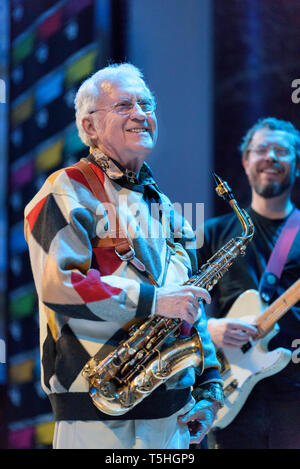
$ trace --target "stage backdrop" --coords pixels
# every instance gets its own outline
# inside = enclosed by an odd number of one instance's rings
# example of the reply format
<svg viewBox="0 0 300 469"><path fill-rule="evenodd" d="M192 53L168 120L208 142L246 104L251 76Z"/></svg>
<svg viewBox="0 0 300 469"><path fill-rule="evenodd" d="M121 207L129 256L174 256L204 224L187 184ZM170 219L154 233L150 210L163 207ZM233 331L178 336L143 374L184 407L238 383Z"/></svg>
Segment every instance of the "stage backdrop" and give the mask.
<svg viewBox="0 0 300 469"><path fill-rule="evenodd" d="M216 171L230 183L242 206L248 206L250 199L249 187L241 163L238 147L242 138L247 131L259 118L272 116L290 121L300 130L300 105L298 92L298 104L293 98L293 94L296 90L294 80L298 80L298 89L300 82L299 54L300 46L300 2L296 0L230 0L225 2L221 0L214 0L213 19L214 95L214 119L213 126L214 166ZM219 214L224 213L224 205L221 200L214 199L214 213ZM293 192L293 201L300 207L299 181Z"/></svg>
<svg viewBox="0 0 300 469"><path fill-rule="evenodd" d="M23 233L23 215L24 207L41 186L49 174L62 166L70 165L88 152L79 139L74 123L74 96L79 84L97 69L107 64L108 59L114 60L115 39L120 36L120 28L115 24L117 2L89 0L11 0L11 35L10 110L8 188L8 275L7 310L8 400L7 404L8 448L44 448L51 444L53 429L53 418L48 400L40 385L39 335L37 301L29 260L28 252Z"/></svg>
<svg viewBox="0 0 300 469"><path fill-rule="evenodd" d="M74 122L73 102L75 91L81 81L108 61L129 60L141 67L153 91L157 94L160 131L158 145L150 161L161 188L169 193L174 202L189 203L205 202L205 217L227 212L226 204L215 196L210 170L214 170L230 183L242 207L249 203L249 191L237 148L243 135L257 118L270 115L289 120L300 128L299 104L292 101L292 82L300 77L297 60L300 43L299 21L300 7L298 0L158 0L11 0L11 46L8 193L8 273L7 277L8 357L8 386L7 415L10 448L44 448L50 446L53 430L51 408L40 386L37 303L27 249L23 234L23 209L51 172L80 158L86 151L78 138ZM299 203L299 191L295 191L294 200Z"/></svg>
<svg viewBox="0 0 300 469"><path fill-rule="evenodd" d="M189 0L187 4L176 0L146 2L133 0L76 0L46 1L32 0L28 9L26 0L13 0L11 12L11 71L9 173L9 221L8 324L8 404L9 448L45 447L50 444L53 431L52 415L48 401L40 386L37 300L31 273L27 248L23 234L23 211L26 204L41 186L49 174L59 168L77 161L87 151L78 138L74 122L73 102L75 91L82 80L107 62L128 60L142 68L147 81L157 97L160 132L158 145L150 161L161 188L169 194L174 203L205 203L207 211L213 191L213 179L205 176L210 163L211 121L211 71L210 0Z"/></svg>

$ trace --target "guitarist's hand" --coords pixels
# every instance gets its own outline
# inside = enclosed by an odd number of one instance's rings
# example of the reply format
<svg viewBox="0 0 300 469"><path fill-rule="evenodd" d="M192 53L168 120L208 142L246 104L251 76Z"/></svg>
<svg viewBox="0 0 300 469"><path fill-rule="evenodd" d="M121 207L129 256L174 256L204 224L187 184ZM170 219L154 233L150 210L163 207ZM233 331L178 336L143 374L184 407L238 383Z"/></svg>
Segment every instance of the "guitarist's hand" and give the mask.
<svg viewBox="0 0 300 469"><path fill-rule="evenodd" d="M251 339L255 339L258 333L257 328L253 325L235 318L226 318L218 319L212 318L208 320L208 329L210 333L212 340L216 346L221 347L229 347L240 348Z"/></svg>

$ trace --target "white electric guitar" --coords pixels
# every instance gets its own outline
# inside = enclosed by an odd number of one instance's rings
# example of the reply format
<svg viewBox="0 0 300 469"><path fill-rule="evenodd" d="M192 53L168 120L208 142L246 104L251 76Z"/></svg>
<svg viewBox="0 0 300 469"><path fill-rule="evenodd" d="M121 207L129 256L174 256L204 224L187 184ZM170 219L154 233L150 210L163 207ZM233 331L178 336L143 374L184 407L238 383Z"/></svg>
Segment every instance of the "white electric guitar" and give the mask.
<svg viewBox="0 0 300 469"><path fill-rule="evenodd" d="M226 317L237 318L256 325L259 333L258 339L251 340L241 348L226 347L217 350L217 356L221 365L221 375L224 382L225 404L219 411L213 426L214 429L223 429L232 422L243 406L255 384L264 378L275 374L281 370L290 362L292 352L283 348L278 348L272 351L268 351L268 344L271 338L278 333L279 328L276 323L300 298L300 278L290 288L268 307L261 300L259 294L256 290L249 290L240 295L231 308Z"/></svg>

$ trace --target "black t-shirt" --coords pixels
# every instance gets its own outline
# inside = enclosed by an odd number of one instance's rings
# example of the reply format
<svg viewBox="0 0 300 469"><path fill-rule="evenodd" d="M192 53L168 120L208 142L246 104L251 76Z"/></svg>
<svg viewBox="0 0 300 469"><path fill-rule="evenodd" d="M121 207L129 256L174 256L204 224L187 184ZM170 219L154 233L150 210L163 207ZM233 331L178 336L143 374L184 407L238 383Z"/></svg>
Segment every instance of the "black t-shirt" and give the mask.
<svg viewBox="0 0 300 469"><path fill-rule="evenodd" d="M260 280L276 242L286 221L286 218L273 220L264 217L255 212L252 208L247 209L255 227L255 233L252 241L248 245L244 256L239 255L229 269L211 292L212 300L212 307L206 311L208 316L221 317L226 316L230 308L238 296L247 290L252 289L258 290ZM235 214L231 213L223 216L208 220L205 224L204 245L198 252L199 265L203 264L232 238L240 236L242 232L241 225ZM269 350L279 347L288 348L295 353L295 346L291 346L295 339L300 339L300 301L288 311L278 322L280 329L279 333L269 342ZM299 279L300 269L300 232L298 232L290 251L281 276L274 300ZM300 388L300 363L291 363L288 368L294 377L295 385Z"/></svg>

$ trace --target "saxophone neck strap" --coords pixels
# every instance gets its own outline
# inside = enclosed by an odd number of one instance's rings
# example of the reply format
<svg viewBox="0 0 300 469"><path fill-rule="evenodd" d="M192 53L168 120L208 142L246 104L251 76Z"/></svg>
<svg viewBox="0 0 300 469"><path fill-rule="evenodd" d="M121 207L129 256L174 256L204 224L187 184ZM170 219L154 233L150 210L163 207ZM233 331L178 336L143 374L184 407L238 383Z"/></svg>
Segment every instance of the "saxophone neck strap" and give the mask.
<svg viewBox="0 0 300 469"><path fill-rule="evenodd" d="M123 261L130 262L133 267L139 271L142 275L146 276L152 285L159 286L150 272L147 271L145 266L136 256L132 241L129 241L128 236L121 226L120 223L116 208L109 200L103 185L95 173L86 160L83 158L78 162L73 165L73 166L81 171L94 195L100 202L104 204L107 209L107 214L110 220L111 225L116 227L114 234L116 235L103 238L96 237L91 240L92 247L96 248L101 247L113 247L117 256Z"/></svg>
<svg viewBox="0 0 300 469"><path fill-rule="evenodd" d="M300 210L294 209L288 218L273 249L265 270L260 280L259 289L261 296L265 302L270 302L275 293L287 258L292 245L300 227Z"/></svg>

